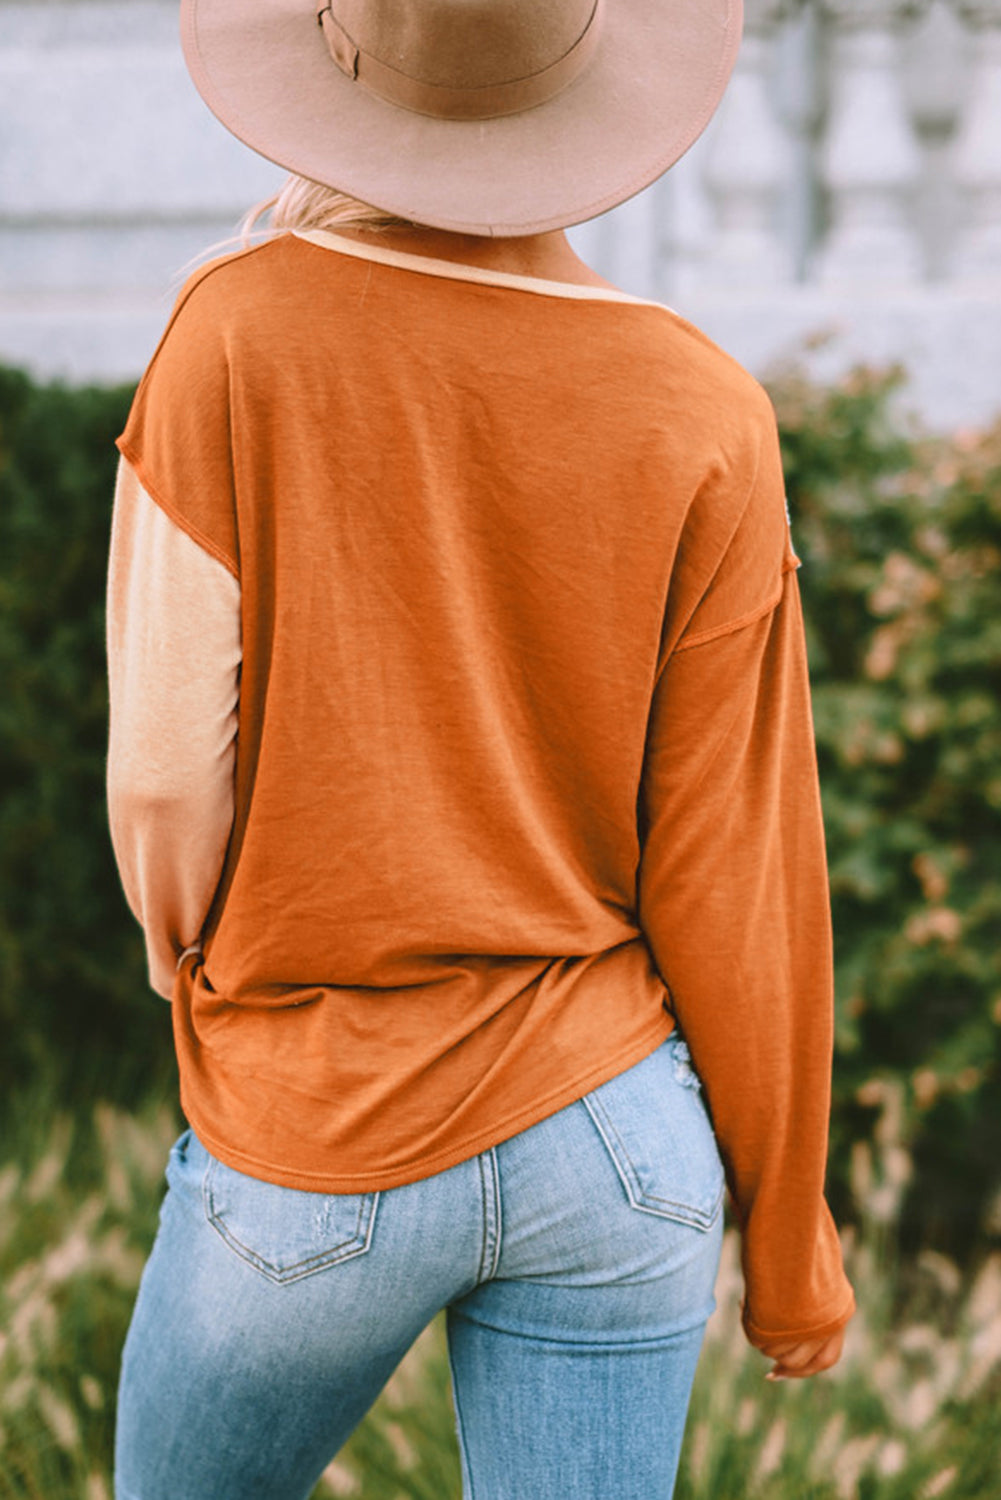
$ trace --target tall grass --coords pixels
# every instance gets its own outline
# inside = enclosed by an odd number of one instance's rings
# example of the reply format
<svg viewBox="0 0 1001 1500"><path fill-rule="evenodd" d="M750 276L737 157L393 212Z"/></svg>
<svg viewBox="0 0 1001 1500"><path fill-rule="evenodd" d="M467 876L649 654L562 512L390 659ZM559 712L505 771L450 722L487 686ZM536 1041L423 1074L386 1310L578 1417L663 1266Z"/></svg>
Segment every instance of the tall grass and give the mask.
<svg viewBox="0 0 1001 1500"><path fill-rule="evenodd" d="M169 1107L149 1108L137 1118L101 1105L81 1128L67 1115L56 1115L42 1136L29 1120L17 1127L17 1157L0 1168L0 1496L31 1500L103 1500L111 1494L109 1472L117 1364L132 1301L153 1232L165 1155L176 1132L176 1119Z"/></svg>
<svg viewBox="0 0 1001 1500"><path fill-rule="evenodd" d="M738 1323L741 1286L736 1236L728 1231L712 1317L692 1403L677 1500L936 1500L1001 1500L1001 1254L984 1249L964 1270L941 1255L927 1252L905 1265L897 1261L895 1227L911 1164L899 1133L901 1102L891 1082L869 1086L882 1114L874 1148L858 1147L852 1167L859 1226L845 1236L845 1255L861 1303L839 1367L811 1381L774 1384L762 1379L769 1364L746 1345ZM82 1122L62 1114L22 1131L0 1173L0 1497L21 1500L110 1500L114 1389L120 1349L140 1270L155 1228L163 1164L179 1123L172 1109L161 1104L133 1116L103 1105ZM412 1350L369 1417L327 1471L314 1500L353 1495L360 1500L458 1500L459 1480L442 1328L436 1322Z"/></svg>

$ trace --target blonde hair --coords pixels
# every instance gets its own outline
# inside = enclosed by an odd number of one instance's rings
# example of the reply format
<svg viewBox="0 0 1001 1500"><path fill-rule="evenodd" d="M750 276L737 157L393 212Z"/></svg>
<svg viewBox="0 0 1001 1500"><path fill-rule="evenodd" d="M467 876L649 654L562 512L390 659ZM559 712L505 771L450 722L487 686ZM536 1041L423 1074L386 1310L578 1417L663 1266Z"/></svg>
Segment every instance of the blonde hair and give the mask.
<svg viewBox="0 0 1001 1500"><path fill-rule="evenodd" d="M253 206L239 223L236 234L206 247L177 270L172 278L170 290L175 294L193 271L216 256L248 248L297 229L363 229L376 231L417 227L414 222L354 199L348 195L292 173L277 193ZM259 223L267 215L267 224Z"/></svg>
<svg viewBox="0 0 1001 1500"><path fill-rule="evenodd" d="M240 243L247 248L254 240L294 230L323 229L331 230L356 228L376 231L402 227L413 227L412 221L363 203L344 193L292 173L277 193L252 207L241 222L239 230ZM269 216L267 225L262 229L257 224L265 215Z"/></svg>

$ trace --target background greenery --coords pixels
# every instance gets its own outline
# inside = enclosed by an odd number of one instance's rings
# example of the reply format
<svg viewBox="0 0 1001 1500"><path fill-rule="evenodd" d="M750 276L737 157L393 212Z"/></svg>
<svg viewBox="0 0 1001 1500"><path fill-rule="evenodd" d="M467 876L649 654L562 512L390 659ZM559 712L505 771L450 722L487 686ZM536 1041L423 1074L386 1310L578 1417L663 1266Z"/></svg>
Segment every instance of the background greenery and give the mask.
<svg viewBox="0 0 1001 1500"><path fill-rule="evenodd" d="M104 792L107 709L104 655L104 595L111 503L117 455L114 446L131 398L131 389L76 389L33 385L25 375L0 367L0 759L0 1098L37 1088L40 1077L86 1096L95 1092L139 1098L148 1078L169 1071L169 1011L155 1009L147 988L138 929L124 904L108 839Z"/></svg>
<svg viewBox="0 0 1001 1500"><path fill-rule="evenodd" d="M852 1183L859 1230L844 1235L845 1260L860 1300L839 1366L817 1380L771 1384L763 1378L769 1363L749 1348L738 1323L742 1287L735 1230L727 1230L717 1295L693 1396L676 1500L1001 1500L1001 1251L984 1254L962 1271L942 1255L925 1251L907 1266L897 1261L895 1209L871 1175L893 1176L886 1159L905 1149L892 1127L895 1113L883 1107L873 1161L862 1161ZM16 1123L18 1160L0 1174L0 1500L110 1500L115 1387L119 1354L143 1259L154 1233L164 1157L178 1124L173 1109L150 1103L135 1113L109 1107ZM390 1382L377 1406L326 1470L313 1500L460 1500L459 1465L440 1320L423 1335Z"/></svg>
<svg viewBox="0 0 1001 1500"><path fill-rule="evenodd" d="M944 441L909 433L892 412L898 375L861 372L827 390L792 376L775 387L808 629L834 902L839 1014L830 1192L840 1213L850 1212L848 1177L852 1143L871 1138L879 1110L879 1079L901 1084L901 1131L917 1168L902 1210L909 1240L957 1251L985 1233L1001 1233L1001 512L1001 428ZM169 1083L172 1062L167 1009L146 990L139 932L124 905L107 838L103 785L106 721L102 598L118 432L128 408L130 389L64 389L0 368L0 890L0 1096L17 1095L44 1075L54 1095L134 1102Z"/></svg>
<svg viewBox="0 0 1001 1500"><path fill-rule="evenodd" d="M838 984L830 1191L862 1309L839 1371L801 1388L763 1386L763 1362L742 1344L733 1240L695 1397L678 1498L762 1494L800 1500L891 1500L942 1495L1001 1500L1001 756L1001 428L937 439L908 428L897 414L898 374L861 372L827 389L793 375L774 384L808 630L833 893ZM115 449L132 390L47 387L0 368L0 1224L0 1496L100 1500L109 1494L108 1459L117 1360L141 1261L153 1233L163 1158L177 1123L168 1007L147 992L140 935L124 904L108 843L103 785L106 732L103 602ZM455 1454L440 1338L433 1329L317 1493L447 1500L455 1493Z"/></svg>
<svg viewBox="0 0 1001 1500"><path fill-rule="evenodd" d="M808 630L834 910L838 1029L832 1162L834 1196L843 1209L851 1142L870 1137L880 1100L879 1079L901 1084L902 1138L913 1150L915 1168L903 1212L908 1243L933 1243L961 1254L983 1231L1001 1232L1001 696L1001 427L937 441L907 434L892 412L901 374L857 373L835 389L819 390L793 377L775 388Z"/></svg>

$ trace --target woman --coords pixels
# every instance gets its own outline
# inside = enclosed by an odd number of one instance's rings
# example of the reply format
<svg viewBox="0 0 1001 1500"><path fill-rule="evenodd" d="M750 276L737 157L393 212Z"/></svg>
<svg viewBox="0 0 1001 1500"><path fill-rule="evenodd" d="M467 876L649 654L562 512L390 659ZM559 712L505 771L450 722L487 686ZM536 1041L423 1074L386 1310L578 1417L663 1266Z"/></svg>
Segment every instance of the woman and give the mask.
<svg viewBox="0 0 1001 1500"><path fill-rule="evenodd" d="M123 433L109 584L110 820L126 893L146 932L152 987L171 1000L187 1130L172 1151L161 1228L144 1276L123 1361L117 1452L118 1500L304 1498L423 1327L446 1307L465 1495L480 1500L646 1500L671 1496L688 1399L718 1266L724 1175L742 1231L746 1333L782 1377L811 1375L835 1363L854 1303L823 1194L832 1046L828 904L801 621L773 413L756 382L669 309L621 294L578 262L561 230L646 186L689 146L716 107L738 43L736 0L650 7L637 0L401 0L395 8L338 0L317 15L301 0L184 0L183 33L191 73L212 108L242 139L294 171L263 244L207 264L186 284Z"/></svg>

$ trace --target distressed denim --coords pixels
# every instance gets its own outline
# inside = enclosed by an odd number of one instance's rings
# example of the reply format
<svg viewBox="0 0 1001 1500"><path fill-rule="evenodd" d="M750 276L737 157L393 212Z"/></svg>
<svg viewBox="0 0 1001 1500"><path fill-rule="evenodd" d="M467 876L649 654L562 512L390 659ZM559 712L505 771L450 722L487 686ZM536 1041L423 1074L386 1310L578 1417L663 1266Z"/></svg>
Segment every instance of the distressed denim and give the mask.
<svg viewBox="0 0 1001 1500"><path fill-rule="evenodd" d="M492 1149L435 1176L381 1192L329 1195L277 1187L222 1165L188 1130L171 1151L159 1233L143 1277L123 1358L116 1451L117 1500L304 1500L421 1331L445 1308L465 1500L670 1500L689 1398L717 1273L722 1235L723 1173L717 1146L685 1043L676 1032L650 1056L571 1105Z"/></svg>

